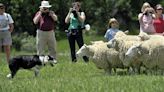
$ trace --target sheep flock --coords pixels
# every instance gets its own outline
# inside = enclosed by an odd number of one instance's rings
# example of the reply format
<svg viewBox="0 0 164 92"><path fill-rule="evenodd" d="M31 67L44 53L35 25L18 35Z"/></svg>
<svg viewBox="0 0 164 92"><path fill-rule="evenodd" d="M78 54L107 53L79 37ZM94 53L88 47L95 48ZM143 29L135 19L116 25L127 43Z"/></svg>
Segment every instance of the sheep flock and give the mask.
<svg viewBox="0 0 164 92"><path fill-rule="evenodd" d="M113 73L117 73L117 69L119 69L126 70L127 74L139 74L143 73L148 74L157 73L157 70L160 74L164 74L163 69L164 71L164 57L163 59L164 53L164 36L158 35L149 35L143 32L142 32L138 35L128 35L121 31L120 31L118 32L117 32L114 38L108 42L100 41L94 41L89 45L84 44L77 52L76 55L80 57L84 56L88 56L98 69L104 69L105 73L111 74Z"/></svg>

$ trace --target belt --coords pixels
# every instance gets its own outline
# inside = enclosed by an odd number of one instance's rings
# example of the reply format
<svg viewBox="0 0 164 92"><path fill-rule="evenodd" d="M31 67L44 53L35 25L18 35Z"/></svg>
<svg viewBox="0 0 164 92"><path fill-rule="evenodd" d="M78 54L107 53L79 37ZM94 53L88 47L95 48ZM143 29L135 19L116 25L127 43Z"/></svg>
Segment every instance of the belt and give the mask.
<svg viewBox="0 0 164 92"><path fill-rule="evenodd" d="M52 30L44 30L38 29L38 30L46 32L50 31L54 31Z"/></svg>

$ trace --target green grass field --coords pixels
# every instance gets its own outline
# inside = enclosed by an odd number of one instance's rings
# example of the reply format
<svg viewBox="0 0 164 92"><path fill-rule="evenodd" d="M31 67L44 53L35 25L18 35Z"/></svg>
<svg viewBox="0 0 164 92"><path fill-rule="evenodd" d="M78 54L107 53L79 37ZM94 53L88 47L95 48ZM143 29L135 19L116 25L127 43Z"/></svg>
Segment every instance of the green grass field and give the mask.
<svg viewBox="0 0 164 92"><path fill-rule="evenodd" d="M109 75L105 74L103 70L98 70L92 62L86 63L81 59L80 60L79 58L77 63L71 63L71 60L69 54L68 44L67 40L62 40L58 42L58 62L60 62L53 67L49 66L47 66L43 67L40 72L40 74L38 77L34 77L34 76L33 72L25 70L20 70L17 74L14 79L7 79L6 76L9 72L9 70L6 62L4 53L0 53L0 92L164 92L164 77L161 75L128 75L122 74ZM89 44L89 40L96 39L94 40L102 39L102 37L93 38L91 37L86 36L85 38L85 42ZM23 54L33 54L35 53L20 52L12 51L12 56Z"/></svg>

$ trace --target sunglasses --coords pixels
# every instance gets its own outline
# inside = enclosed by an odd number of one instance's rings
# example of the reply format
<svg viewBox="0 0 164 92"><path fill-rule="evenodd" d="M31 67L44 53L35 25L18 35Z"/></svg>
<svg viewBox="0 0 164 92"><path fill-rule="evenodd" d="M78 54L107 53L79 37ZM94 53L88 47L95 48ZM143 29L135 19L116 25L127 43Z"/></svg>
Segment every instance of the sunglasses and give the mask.
<svg viewBox="0 0 164 92"><path fill-rule="evenodd" d="M156 9L159 10L164 10L162 8L158 8L160 9Z"/></svg>
<svg viewBox="0 0 164 92"><path fill-rule="evenodd" d="M48 10L50 8L43 7L44 10Z"/></svg>

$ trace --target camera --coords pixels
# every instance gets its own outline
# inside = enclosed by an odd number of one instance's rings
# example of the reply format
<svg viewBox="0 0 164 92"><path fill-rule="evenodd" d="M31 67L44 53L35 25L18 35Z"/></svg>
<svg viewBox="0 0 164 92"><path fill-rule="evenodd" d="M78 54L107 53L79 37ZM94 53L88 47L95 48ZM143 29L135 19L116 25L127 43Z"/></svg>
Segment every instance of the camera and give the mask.
<svg viewBox="0 0 164 92"><path fill-rule="evenodd" d="M152 8L146 8L144 11L144 15L151 16L152 16L153 13L154 15L154 9Z"/></svg>
<svg viewBox="0 0 164 92"><path fill-rule="evenodd" d="M72 12L75 18L79 17L78 16L75 9L73 9Z"/></svg>
<svg viewBox="0 0 164 92"><path fill-rule="evenodd" d="M143 14L145 15L149 16L147 15L152 15L154 13L150 12L147 12Z"/></svg>

